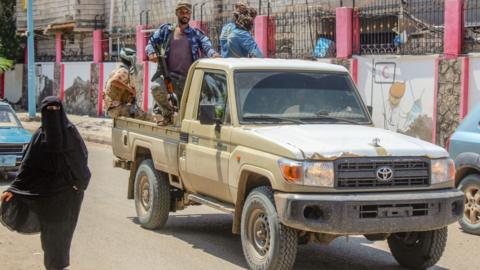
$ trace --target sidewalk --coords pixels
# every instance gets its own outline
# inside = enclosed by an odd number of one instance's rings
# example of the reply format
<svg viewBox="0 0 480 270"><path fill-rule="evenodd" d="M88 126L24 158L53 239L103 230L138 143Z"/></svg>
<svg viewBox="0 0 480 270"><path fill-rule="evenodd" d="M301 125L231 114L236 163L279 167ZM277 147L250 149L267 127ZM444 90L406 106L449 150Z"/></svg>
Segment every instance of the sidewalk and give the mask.
<svg viewBox="0 0 480 270"><path fill-rule="evenodd" d="M111 145L111 137L112 119L106 118L98 118L86 116L68 115L69 120L76 126L81 135L85 141ZM40 125L40 114L37 113L37 117L32 121L29 120L28 113L19 112L17 115L25 128L33 133Z"/></svg>

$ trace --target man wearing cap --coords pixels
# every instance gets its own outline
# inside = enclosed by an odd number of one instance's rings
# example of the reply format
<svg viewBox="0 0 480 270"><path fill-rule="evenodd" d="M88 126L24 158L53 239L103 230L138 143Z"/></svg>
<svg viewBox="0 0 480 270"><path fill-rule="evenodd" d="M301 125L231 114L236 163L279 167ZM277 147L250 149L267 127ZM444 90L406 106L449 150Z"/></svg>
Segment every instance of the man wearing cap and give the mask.
<svg viewBox="0 0 480 270"><path fill-rule="evenodd" d="M225 58L230 57L240 58L241 57L252 57L263 58L263 55L251 33L256 15L257 13L255 9L247 6L246 4L240 2L235 5L235 10L233 13L233 22L226 24L222 29L220 38L221 50L221 56Z"/></svg>
<svg viewBox="0 0 480 270"><path fill-rule="evenodd" d="M146 47L146 53L150 61L159 62L159 52L164 55L166 67L170 76L171 83L174 92L179 100L181 100L186 77L191 64L198 59L199 59L202 53L208 57L221 57L213 48L212 44L208 37L200 30L189 26L191 15L192 6L190 0L180 0L176 7L177 24L162 24L159 29L153 33ZM158 82L152 86L152 95L160 107L161 113L164 118L161 124L171 124L174 113L174 109L169 99L168 87L164 82Z"/></svg>

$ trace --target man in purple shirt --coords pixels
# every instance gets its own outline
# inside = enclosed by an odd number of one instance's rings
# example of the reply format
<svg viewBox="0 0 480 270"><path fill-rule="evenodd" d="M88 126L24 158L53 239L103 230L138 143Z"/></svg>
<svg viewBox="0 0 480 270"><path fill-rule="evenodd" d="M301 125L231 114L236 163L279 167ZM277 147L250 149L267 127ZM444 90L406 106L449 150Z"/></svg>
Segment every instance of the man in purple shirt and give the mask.
<svg viewBox="0 0 480 270"><path fill-rule="evenodd" d="M173 91L178 99L181 100L186 76L191 65L195 61L201 57L201 52L208 57L221 57L213 48L212 44L207 36L200 30L189 26L191 15L192 6L189 0L180 0L176 7L177 24L163 24L151 37L146 48L146 53L150 61L159 62L157 51L165 55L167 69L170 74L170 80L173 87ZM165 125L172 123L175 110L169 98L171 95L165 82L158 79L152 87L152 95L160 108L160 112L164 119L160 124Z"/></svg>

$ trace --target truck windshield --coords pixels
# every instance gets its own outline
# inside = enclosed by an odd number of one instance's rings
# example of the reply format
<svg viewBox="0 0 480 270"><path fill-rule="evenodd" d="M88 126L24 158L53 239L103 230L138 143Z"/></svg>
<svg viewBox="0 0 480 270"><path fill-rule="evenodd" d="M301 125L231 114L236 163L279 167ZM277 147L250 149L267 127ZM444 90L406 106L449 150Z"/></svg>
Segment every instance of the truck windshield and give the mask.
<svg viewBox="0 0 480 270"><path fill-rule="evenodd" d="M235 75L235 86L240 123L244 124L261 123L291 123L297 121L307 124L316 123L328 123L371 124L370 119L351 80L347 74L307 71L303 72L285 71L237 71Z"/></svg>
<svg viewBox="0 0 480 270"><path fill-rule="evenodd" d="M6 128L17 127L21 126L15 114L12 109L8 106L2 105L0 105L0 128Z"/></svg>

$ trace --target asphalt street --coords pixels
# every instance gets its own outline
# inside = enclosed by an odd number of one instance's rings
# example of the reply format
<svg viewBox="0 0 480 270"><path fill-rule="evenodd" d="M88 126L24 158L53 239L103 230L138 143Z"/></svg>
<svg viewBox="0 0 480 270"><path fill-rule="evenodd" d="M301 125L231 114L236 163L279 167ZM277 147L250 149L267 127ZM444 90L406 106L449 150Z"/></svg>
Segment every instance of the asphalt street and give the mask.
<svg viewBox="0 0 480 270"><path fill-rule="evenodd" d="M71 270L112 269L118 270L187 269L245 269L247 266L242 253L240 237L231 234L231 216L203 206L195 206L171 215L166 227L162 230L154 231L145 230L138 225L133 201L126 199L128 171L112 168L112 157L111 146L89 143L90 159L90 167L93 174L90 186L86 193L84 202L71 251ZM401 269L390 254L386 242L371 242L362 237L337 238L329 245L312 244L299 247L295 269ZM0 225L0 269L43 269L43 256L38 235L29 236L12 233ZM469 235L461 231L458 224L454 224L449 227L449 236L446 250L440 262L433 269L480 269L480 236ZM0 192L8 186L9 181L1 181Z"/></svg>

